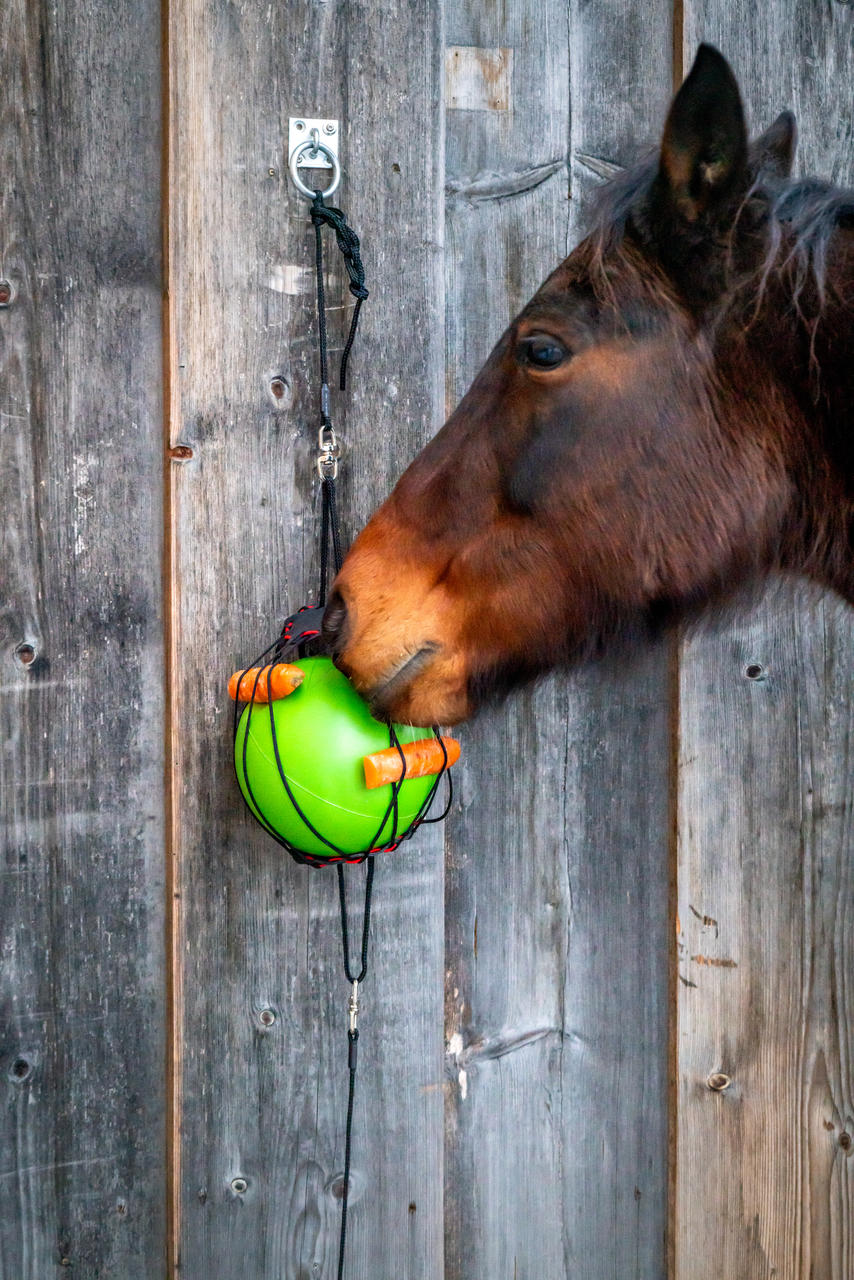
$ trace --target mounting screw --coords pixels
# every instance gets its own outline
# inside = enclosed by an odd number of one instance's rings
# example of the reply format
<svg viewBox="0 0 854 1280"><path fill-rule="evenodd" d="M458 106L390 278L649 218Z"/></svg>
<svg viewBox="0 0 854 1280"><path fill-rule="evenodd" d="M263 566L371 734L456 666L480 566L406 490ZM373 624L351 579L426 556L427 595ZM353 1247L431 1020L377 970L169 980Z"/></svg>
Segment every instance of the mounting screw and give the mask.
<svg viewBox="0 0 854 1280"><path fill-rule="evenodd" d="M722 1092L728 1089L732 1083L731 1077L721 1071L710 1075L707 1079L707 1085L710 1090L717 1092Z"/></svg>
<svg viewBox="0 0 854 1280"><path fill-rule="evenodd" d="M242 1177L235 1177L231 1183L231 1188L234 1193L240 1195L244 1194L248 1188L248 1183L246 1179Z"/></svg>
<svg viewBox="0 0 854 1280"><path fill-rule="evenodd" d="M305 123L301 120L297 120L294 125L295 129L300 130L300 131L305 129Z"/></svg>
<svg viewBox="0 0 854 1280"><path fill-rule="evenodd" d="M336 131L336 125L332 122L327 122L324 126L324 132L328 135L334 134Z"/></svg>

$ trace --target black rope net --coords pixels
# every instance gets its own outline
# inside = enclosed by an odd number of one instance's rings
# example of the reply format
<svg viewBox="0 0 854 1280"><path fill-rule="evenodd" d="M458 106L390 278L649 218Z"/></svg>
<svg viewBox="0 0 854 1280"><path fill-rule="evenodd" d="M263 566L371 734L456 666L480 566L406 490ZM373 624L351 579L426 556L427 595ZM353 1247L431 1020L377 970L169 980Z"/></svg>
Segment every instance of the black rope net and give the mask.
<svg viewBox="0 0 854 1280"><path fill-rule="evenodd" d="M389 747L397 750L401 763L400 778L390 784L390 797L372 839L358 852L346 851L313 823L298 800L295 787L283 762L283 752L273 698L256 700L260 684L272 665L286 661L298 666L312 640L319 635L319 616L323 607L306 607L286 620L281 635L240 673L237 679L238 688L243 690L248 677L254 670L250 698L244 703L235 699L233 715L233 735L235 746L235 768L247 808L272 839L289 853L297 863L317 868L343 863L359 863L381 852L392 852L404 841L410 839L421 825L442 821L447 816L453 797L452 779L448 767L448 753L437 725L430 730L441 748L442 764L428 793L413 819L407 822L402 821L399 798L406 779L406 758L394 724L387 724ZM252 717L260 715L267 717L278 777L288 801L308 833L328 849L328 854L313 853L301 848L283 835L253 789L248 757ZM428 817L443 777L447 775L448 795L442 813ZM290 697L300 697L297 689Z"/></svg>
<svg viewBox="0 0 854 1280"><path fill-rule="evenodd" d="M441 746L442 765L430 790L414 817L405 822L400 811L400 791L407 780L404 750L392 723L388 724L388 746L398 752L401 763L401 777L392 784L387 806L373 838L357 853L344 849L313 823L297 799L295 787L284 766L273 698L268 686L269 697L257 697L260 683L273 665L290 660L296 664L313 650L322 648L321 631L330 567L337 573L343 558L335 488L339 450L329 413L328 360L323 273L322 229L325 225L333 229L350 278L350 290L357 300L341 362L340 387L345 388L347 366L363 301L368 297L358 238L340 210L326 205L319 191L311 205L311 219L314 227L320 376L319 454L317 460L321 483L322 508L321 515L319 602L316 607L306 606L287 619L278 638L239 674L238 691L244 691L244 680L255 670L249 701L235 699L234 712L235 767L247 807L266 832L299 863L318 868L341 863L359 863L379 852L392 852L424 823L443 821L453 801L447 751L437 725L430 730ZM289 802L307 832L325 848L323 853L307 851L284 836L253 790L247 758L252 716L268 715L273 751L281 786ZM444 774L448 776L448 799L442 814L427 818Z"/></svg>

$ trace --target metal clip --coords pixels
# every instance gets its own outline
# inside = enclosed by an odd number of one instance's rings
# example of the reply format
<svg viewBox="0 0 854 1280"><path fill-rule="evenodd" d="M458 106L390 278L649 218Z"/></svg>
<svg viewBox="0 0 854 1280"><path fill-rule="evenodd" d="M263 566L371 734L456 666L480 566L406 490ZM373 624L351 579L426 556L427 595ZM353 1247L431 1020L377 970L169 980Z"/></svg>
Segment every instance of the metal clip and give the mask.
<svg viewBox="0 0 854 1280"><path fill-rule="evenodd" d="M338 460L341 454L341 449L334 430L330 425L322 425L318 432L318 446L317 465L318 473L321 479L336 478L338 470Z"/></svg>
<svg viewBox="0 0 854 1280"><path fill-rule="evenodd" d="M349 1031L351 1035L356 1032L357 1026L359 1006L358 994L359 980L353 980L352 989L348 1003L349 1025Z"/></svg>

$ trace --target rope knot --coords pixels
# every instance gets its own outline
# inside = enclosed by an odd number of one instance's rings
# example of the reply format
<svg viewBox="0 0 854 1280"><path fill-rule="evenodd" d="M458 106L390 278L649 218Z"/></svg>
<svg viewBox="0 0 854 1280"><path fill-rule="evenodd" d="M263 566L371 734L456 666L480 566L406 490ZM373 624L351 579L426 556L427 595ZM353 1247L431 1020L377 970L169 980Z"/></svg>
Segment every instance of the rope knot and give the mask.
<svg viewBox="0 0 854 1280"><path fill-rule="evenodd" d="M321 192L317 191L311 206L311 220L315 228L319 249L321 228L325 225L330 226L335 232L337 244L343 258L350 281L349 290L357 300L349 333L341 359L340 386L343 391L346 385L346 369L358 322L362 302L370 296L365 284L365 270L361 259L359 237L349 225L343 212L338 208L326 205Z"/></svg>

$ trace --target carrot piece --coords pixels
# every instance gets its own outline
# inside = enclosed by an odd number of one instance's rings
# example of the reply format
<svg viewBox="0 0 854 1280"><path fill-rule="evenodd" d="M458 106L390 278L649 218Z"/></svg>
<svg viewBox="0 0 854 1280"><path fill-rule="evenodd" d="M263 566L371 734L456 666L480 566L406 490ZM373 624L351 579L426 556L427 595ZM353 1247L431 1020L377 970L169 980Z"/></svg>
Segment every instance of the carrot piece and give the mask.
<svg viewBox="0 0 854 1280"><path fill-rule="evenodd" d="M448 768L456 762L460 755L460 744L457 739L442 736L441 742L436 738L423 739L401 745L405 761L405 778L423 777L438 774L442 769L445 758L441 743L446 748ZM366 786L371 789L399 781L402 775L401 753L393 746L363 757Z"/></svg>
<svg viewBox="0 0 854 1280"><path fill-rule="evenodd" d="M241 680L241 672L234 673L228 683L229 696L233 699L247 702L253 700L259 703L265 703L271 699L276 700L287 696L300 686L305 676L301 669L291 664L280 663L260 668L252 668L246 671Z"/></svg>

